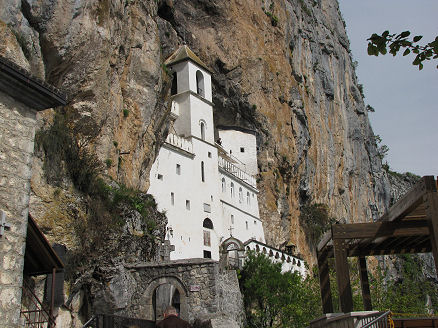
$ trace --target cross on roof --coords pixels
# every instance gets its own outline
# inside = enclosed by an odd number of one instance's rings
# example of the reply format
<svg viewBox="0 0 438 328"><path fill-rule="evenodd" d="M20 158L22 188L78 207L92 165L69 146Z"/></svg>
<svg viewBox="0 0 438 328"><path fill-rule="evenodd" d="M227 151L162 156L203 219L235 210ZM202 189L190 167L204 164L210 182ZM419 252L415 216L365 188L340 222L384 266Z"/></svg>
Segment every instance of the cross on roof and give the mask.
<svg viewBox="0 0 438 328"><path fill-rule="evenodd" d="M4 233L5 229L8 230L10 230L10 224L6 222L6 213L1 210L0 211L1 218L0 221L0 238Z"/></svg>

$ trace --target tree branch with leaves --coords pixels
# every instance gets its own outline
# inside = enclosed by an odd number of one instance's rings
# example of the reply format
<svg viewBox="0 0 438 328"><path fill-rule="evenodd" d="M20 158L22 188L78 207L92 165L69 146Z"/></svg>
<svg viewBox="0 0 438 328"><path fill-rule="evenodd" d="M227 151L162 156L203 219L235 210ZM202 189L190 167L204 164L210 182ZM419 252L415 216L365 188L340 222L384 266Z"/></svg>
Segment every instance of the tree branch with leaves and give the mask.
<svg viewBox="0 0 438 328"><path fill-rule="evenodd" d="M432 59L438 59L438 35L435 40L424 45L416 44L422 39L421 35L414 36L412 40L408 39L412 32L408 31L405 31L399 34L391 34L388 30L379 35L375 33L366 41L369 41L368 46L368 55L378 56L379 54L386 55L388 52L394 56L403 48L404 49L403 56L408 56L411 52L416 55L412 65L418 66L419 70L423 70L423 62Z"/></svg>

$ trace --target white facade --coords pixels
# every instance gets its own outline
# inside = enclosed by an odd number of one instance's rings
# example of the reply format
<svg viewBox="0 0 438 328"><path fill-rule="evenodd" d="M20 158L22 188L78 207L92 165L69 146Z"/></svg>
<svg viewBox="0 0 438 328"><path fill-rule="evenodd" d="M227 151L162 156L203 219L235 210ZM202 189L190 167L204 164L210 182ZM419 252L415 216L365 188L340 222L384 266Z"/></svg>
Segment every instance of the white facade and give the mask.
<svg viewBox="0 0 438 328"><path fill-rule="evenodd" d="M241 130L235 129L224 129L218 128L218 133L221 140L221 145L230 156L237 161L239 166L249 174L254 175L258 174L257 160L254 161L254 158L257 158L257 152L256 137L255 133L247 132Z"/></svg>
<svg viewBox="0 0 438 328"><path fill-rule="evenodd" d="M165 211L168 221L166 237L175 248L170 254L170 260L209 257L219 261L219 249L224 240L232 236L242 241L253 240L259 243L265 243L264 231L259 215L256 183L254 175L257 171L256 139L254 134L230 129L219 131L223 147L214 143L214 133L211 85L211 77L207 67L184 45L166 63L174 73L173 100L171 112L175 120L173 125L175 133L169 134L151 169L149 193L155 197L159 210ZM229 152L244 147L239 157L231 157Z"/></svg>

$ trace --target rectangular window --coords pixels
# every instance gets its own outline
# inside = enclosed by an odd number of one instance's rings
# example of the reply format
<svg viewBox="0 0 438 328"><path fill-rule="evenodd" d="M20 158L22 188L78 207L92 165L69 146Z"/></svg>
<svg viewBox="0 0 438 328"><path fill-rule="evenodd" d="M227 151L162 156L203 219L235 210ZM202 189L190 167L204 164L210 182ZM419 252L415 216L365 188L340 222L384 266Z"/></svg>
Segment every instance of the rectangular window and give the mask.
<svg viewBox="0 0 438 328"><path fill-rule="evenodd" d="M210 247L211 245L210 235L210 231L203 231L204 241L204 246L206 246Z"/></svg>
<svg viewBox="0 0 438 328"><path fill-rule="evenodd" d="M190 210L190 200L186 200L186 209L189 210Z"/></svg>
<svg viewBox="0 0 438 328"><path fill-rule="evenodd" d="M245 150L244 147L240 147L240 152L243 153L244 153Z"/></svg>
<svg viewBox="0 0 438 328"><path fill-rule="evenodd" d="M207 258L211 258L211 251L204 250L204 252L203 250L204 256L202 257Z"/></svg>
<svg viewBox="0 0 438 328"><path fill-rule="evenodd" d="M163 175L159 174L158 173L157 177L159 180L163 180Z"/></svg>
<svg viewBox="0 0 438 328"><path fill-rule="evenodd" d="M176 174L179 175L181 174L181 165L180 164L176 164Z"/></svg>
<svg viewBox="0 0 438 328"><path fill-rule="evenodd" d="M248 221L246 221L246 230L248 230Z"/></svg>
<svg viewBox="0 0 438 328"><path fill-rule="evenodd" d="M211 205L206 203L203 204L204 210L204 212L211 213Z"/></svg>
<svg viewBox="0 0 438 328"><path fill-rule="evenodd" d="M211 158L212 156L211 152L208 152L208 157Z"/></svg>
<svg viewBox="0 0 438 328"><path fill-rule="evenodd" d="M171 205L174 205L175 197L174 198L174 194L175 193L171 192Z"/></svg>
<svg viewBox="0 0 438 328"><path fill-rule="evenodd" d="M231 224L234 224L234 215L231 215Z"/></svg>

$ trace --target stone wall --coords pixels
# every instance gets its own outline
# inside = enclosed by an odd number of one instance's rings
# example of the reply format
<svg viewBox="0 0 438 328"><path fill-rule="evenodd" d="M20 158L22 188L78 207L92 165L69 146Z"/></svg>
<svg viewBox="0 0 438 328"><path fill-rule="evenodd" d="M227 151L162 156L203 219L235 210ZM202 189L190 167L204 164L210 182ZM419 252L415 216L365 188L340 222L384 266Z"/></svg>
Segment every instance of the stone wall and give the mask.
<svg viewBox="0 0 438 328"><path fill-rule="evenodd" d="M17 327L20 314L22 277L24 261L25 241L27 228L28 208L30 188L31 168L31 161L34 143L36 112L17 102L9 96L0 91L0 208L6 215L6 222L11 226L0 238L0 311L2 319L0 323L0 327Z"/></svg>
<svg viewBox="0 0 438 328"><path fill-rule="evenodd" d="M226 316L229 322L233 322L235 327L244 321L243 304L235 271L220 272L217 262L205 259L192 259L167 262L158 264L145 263L129 267L129 273L135 282L135 288L127 307L117 314L138 318L154 320L153 295L155 289L162 284L170 283L179 291L181 304L181 317L186 320L192 322L196 319L203 321L210 319L214 320Z"/></svg>

